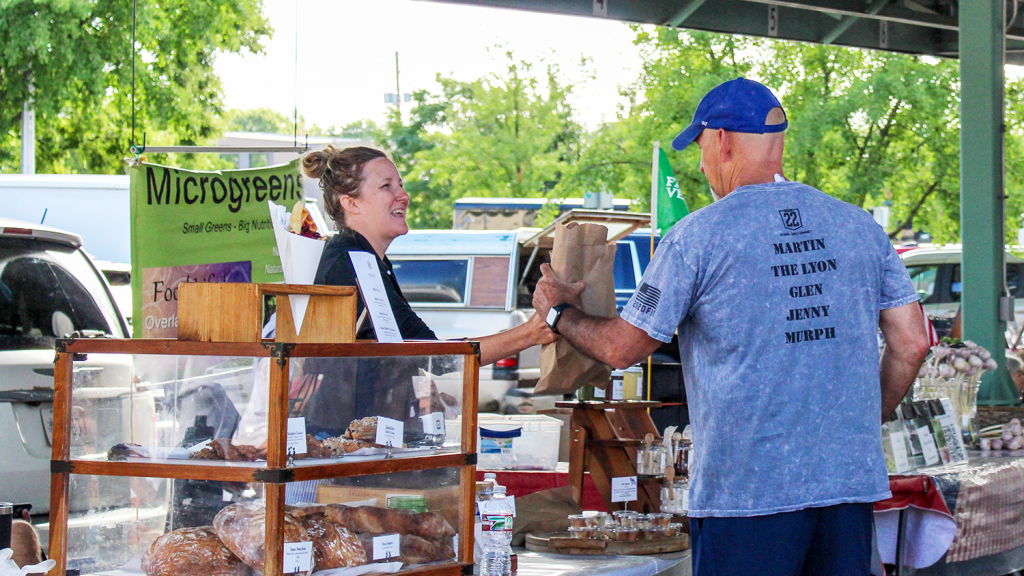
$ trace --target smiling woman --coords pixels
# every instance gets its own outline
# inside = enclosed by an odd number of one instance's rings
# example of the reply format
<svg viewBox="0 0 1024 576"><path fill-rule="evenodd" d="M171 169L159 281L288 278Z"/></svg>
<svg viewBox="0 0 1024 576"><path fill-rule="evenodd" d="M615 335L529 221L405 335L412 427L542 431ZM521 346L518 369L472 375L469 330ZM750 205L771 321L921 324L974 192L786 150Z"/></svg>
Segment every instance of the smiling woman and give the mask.
<svg viewBox="0 0 1024 576"><path fill-rule="evenodd" d="M317 178L324 193L324 208L339 227L339 233L329 241L323 252L315 280L317 284L355 286L356 274L348 253L355 251L367 252L375 255L388 298L403 339L438 339L434 333L412 309L402 291L391 263L385 254L394 239L409 232L406 217L411 198L404 188L402 177L390 159L381 151L365 147L338 148L328 147L306 153L302 159L303 172L310 178ZM535 315L526 323L505 332L480 338L481 364L486 365L500 359L512 356L529 347L553 341L555 337L543 320ZM357 339L374 339L374 333L370 322L364 322L357 334ZM364 304L360 298L357 313L362 314Z"/></svg>

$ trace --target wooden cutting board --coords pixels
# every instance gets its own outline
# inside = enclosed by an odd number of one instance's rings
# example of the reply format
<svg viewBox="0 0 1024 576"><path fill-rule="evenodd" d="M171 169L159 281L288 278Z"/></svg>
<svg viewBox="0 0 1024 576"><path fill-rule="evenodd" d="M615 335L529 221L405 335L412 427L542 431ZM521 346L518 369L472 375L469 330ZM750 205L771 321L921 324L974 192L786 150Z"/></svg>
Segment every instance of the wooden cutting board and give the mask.
<svg viewBox="0 0 1024 576"><path fill-rule="evenodd" d="M684 533L671 538L651 540L641 540L634 542L626 542L573 538L566 532L526 534L525 546L529 551L569 554L594 555L635 555L658 554L682 551L688 549L690 545L689 535Z"/></svg>

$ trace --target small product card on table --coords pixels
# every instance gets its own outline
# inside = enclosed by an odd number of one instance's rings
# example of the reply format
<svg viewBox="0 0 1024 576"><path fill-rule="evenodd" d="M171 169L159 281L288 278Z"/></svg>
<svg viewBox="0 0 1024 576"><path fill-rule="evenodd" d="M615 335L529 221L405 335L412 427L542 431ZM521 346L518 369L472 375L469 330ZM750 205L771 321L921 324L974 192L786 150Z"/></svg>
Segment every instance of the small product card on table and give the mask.
<svg viewBox="0 0 1024 576"><path fill-rule="evenodd" d="M307 453L305 417L295 417L293 418L288 418L287 427L287 453L299 455Z"/></svg>
<svg viewBox="0 0 1024 576"><path fill-rule="evenodd" d="M312 566L313 542L306 542L284 543L284 544L284 550L283 573L290 574L288 573L308 572Z"/></svg>
<svg viewBox="0 0 1024 576"><path fill-rule="evenodd" d="M403 340L387 295L375 256L366 252L353 251L348 253L355 269L360 290L376 335L377 342L401 343Z"/></svg>
<svg viewBox="0 0 1024 576"><path fill-rule="evenodd" d="M611 502L628 502L637 500L637 490L638 484L636 475L627 477L613 477L611 480Z"/></svg>
<svg viewBox="0 0 1024 576"><path fill-rule="evenodd" d="M892 434L889 438L893 453L895 469L896 473L902 473L910 470L910 464L903 434Z"/></svg>
<svg viewBox="0 0 1024 576"><path fill-rule="evenodd" d="M388 559L394 558L400 555L400 542L401 534L391 534L373 537L373 560Z"/></svg>
<svg viewBox="0 0 1024 576"><path fill-rule="evenodd" d="M378 417L375 440L375 444L382 446L389 446L397 448L401 448L403 444L404 426L403 422L383 417Z"/></svg>
<svg viewBox="0 0 1024 576"><path fill-rule="evenodd" d="M422 423L424 433L434 435L445 435L445 425L443 412L435 412L428 415L420 416Z"/></svg>
<svg viewBox="0 0 1024 576"><path fill-rule="evenodd" d="M930 430L926 427L920 427L917 431L926 465L933 465L938 464L941 460L936 446Z"/></svg>

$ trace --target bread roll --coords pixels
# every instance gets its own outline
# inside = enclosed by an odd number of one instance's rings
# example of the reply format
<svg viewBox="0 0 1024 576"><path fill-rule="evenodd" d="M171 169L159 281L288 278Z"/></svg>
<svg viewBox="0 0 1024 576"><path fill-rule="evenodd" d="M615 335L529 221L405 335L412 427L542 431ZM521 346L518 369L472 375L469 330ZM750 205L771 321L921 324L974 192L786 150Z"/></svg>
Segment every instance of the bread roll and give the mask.
<svg viewBox="0 0 1024 576"><path fill-rule="evenodd" d="M216 534L227 548L253 569L261 573L264 573L265 555L266 511L264 502L253 501L233 504L222 509L216 516L213 523ZM298 519L293 514L285 512L284 521L284 542L297 542L310 541L310 537Z"/></svg>
<svg viewBox="0 0 1024 576"><path fill-rule="evenodd" d="M195 528L182 528L163 535L156 539L142 557L142 569L149 576L247 576L251 574L250 568L226 547L217 536L212 527L197 527Z"/></svg>
<svg viewBox="0 0 1024 576"><path fill-rule="evenodd" d="M352 507L341 504L329 504L324 511L328 518L355 533L383 534L390 533L410 534L436 541L442 537L453 536L457 533L444 518L434 512L416 513L407 510L382 508L371 506Z"/></svg>
<svg viewBox="0 0 1024 576"><path fill-rule="evenodd" d="M340 525L329 521L323 514L304 514L301 519L303 525L314 544L314 571L346 567L358 566L368 563L362 545L356 536Z"/></svg>

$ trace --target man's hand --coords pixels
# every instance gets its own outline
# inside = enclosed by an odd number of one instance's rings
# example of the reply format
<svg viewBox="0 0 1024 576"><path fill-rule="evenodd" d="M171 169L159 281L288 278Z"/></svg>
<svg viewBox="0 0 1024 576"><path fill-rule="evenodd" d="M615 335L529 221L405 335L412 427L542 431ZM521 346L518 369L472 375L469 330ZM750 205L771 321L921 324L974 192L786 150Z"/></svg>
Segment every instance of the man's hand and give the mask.
<svg viewBox="0 0 1024 576"><path fill-rule="evenodd" d="M540 269L543 276L536 286L533 298L533 305L537 315L541 320L545 319L550 308L556 305L567 303L578 309L583 309L580 296L585 286L582 282L568 283L561 280L548 264L541 264Z"/></svg>

